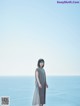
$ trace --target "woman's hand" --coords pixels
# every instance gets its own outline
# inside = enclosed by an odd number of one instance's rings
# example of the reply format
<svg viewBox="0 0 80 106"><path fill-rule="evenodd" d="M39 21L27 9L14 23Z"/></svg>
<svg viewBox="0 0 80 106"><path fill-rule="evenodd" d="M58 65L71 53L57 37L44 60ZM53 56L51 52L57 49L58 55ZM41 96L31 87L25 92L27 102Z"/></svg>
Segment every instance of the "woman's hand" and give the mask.
<svg viewBox="0 0 80 106"><path fill-rule="evenodd" d="M42 86L39 82L39 87L42 88Z"/></svg>

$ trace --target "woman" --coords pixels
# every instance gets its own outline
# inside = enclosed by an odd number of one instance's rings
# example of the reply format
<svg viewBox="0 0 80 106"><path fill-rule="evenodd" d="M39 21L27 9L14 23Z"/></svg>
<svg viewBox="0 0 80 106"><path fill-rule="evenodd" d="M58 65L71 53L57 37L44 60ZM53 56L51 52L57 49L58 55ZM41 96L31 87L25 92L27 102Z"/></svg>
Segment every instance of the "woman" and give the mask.
<svg viewBox="0 0 80 106"><path fill-rule="evenodd" d="M43 106L43 104L46 104L46 88L48 88L48 85L46 79L46 74L44 68L43 70L44 64L45 63L43 59L39 59L38 62L37 66L39 67L37 69L36 67L35 74L35 89L33 97L32 105L34 106L38 105L36 106Z"/></svg>

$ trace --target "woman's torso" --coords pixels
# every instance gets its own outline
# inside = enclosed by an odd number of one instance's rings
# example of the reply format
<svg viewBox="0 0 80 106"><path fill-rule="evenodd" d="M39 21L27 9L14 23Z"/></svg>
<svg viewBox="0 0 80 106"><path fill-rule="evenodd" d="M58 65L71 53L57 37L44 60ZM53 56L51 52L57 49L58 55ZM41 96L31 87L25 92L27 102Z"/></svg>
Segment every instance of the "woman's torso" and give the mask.
<svg viewBox="0 0 80 106"><path fill-rule="evenodd" d="M38 68L36 69L38 72L38 77L41 84L44 85L46 82L46 74L44 69L42 68ZM38 86L38 81L37 83L36 74L35 76L36 86Z"/></svg>

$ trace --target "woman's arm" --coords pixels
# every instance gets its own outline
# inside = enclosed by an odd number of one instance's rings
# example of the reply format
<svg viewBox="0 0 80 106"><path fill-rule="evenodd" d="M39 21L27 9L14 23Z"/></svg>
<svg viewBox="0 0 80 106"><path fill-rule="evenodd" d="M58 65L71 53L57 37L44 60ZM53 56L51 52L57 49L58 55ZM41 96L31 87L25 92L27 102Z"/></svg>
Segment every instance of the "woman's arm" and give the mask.
<svg viewBox="0 0 80 106"><path fill-rule="evenodd" d="M46 86L48 89L48 85L46 80ZM46 76L46 73L45 74Z"/></svg>
<svg viewBox="0 0 80 106"><path fill-rule="evenodd" d="M46 86L48 89L48 85L46 80Z"/></svg>
<svg viewBox="0 0 80 106"><path fill-rule="evenodd" d="M36 71L36 77L39 87L42 87L40 83L38 75L38 71Z"/></svg>

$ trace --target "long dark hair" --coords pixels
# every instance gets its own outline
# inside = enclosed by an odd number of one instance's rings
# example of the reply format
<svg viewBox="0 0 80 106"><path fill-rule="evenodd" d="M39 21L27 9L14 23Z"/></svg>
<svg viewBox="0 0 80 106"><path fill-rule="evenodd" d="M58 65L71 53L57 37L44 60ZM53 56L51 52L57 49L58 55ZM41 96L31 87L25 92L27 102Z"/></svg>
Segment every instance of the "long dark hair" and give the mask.
<svg viewBox="0 0 80 106"><path fill-rule="evenodd" d="M40 66L40 62L41 62L45 63L44 59L39 59L37 65L39 68ZM43 69L44 65L44 63L42 67Z"/></svg>

